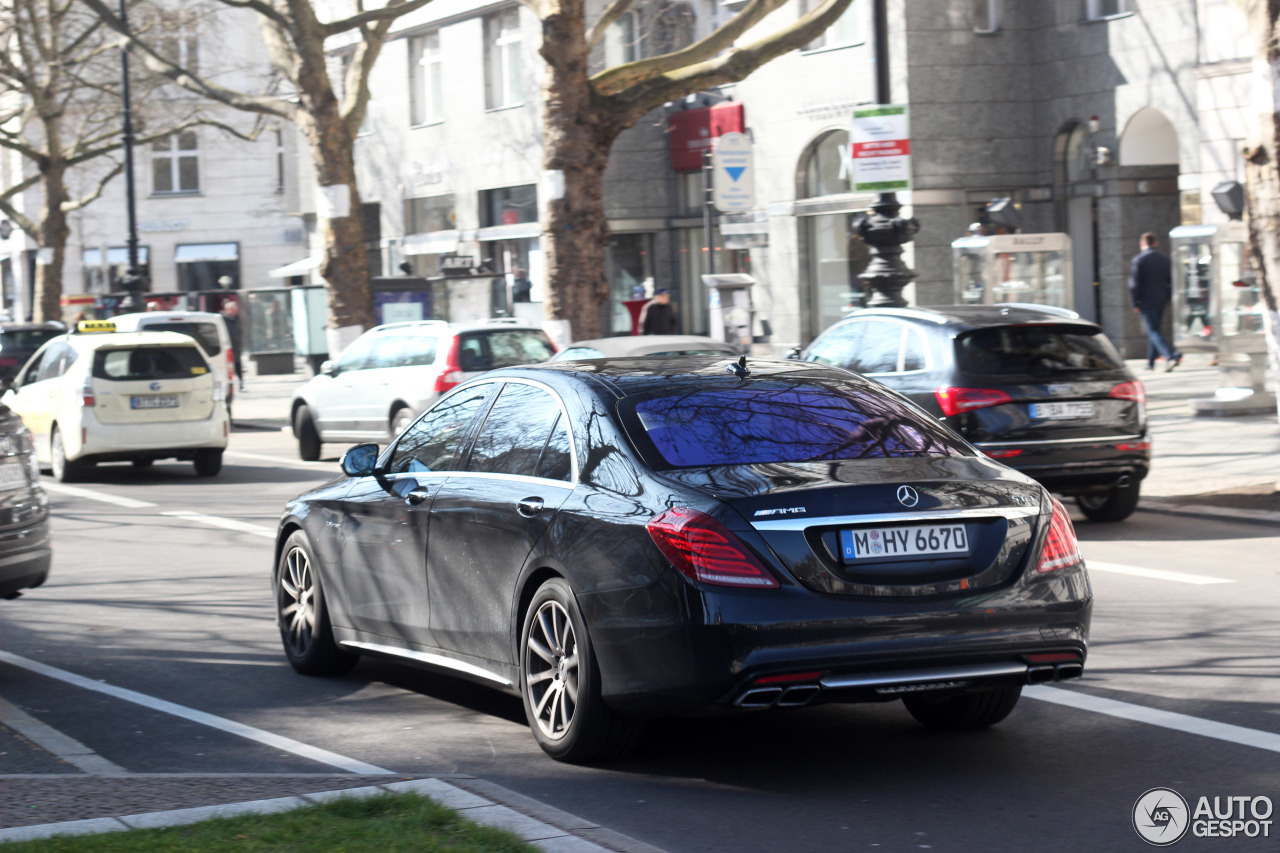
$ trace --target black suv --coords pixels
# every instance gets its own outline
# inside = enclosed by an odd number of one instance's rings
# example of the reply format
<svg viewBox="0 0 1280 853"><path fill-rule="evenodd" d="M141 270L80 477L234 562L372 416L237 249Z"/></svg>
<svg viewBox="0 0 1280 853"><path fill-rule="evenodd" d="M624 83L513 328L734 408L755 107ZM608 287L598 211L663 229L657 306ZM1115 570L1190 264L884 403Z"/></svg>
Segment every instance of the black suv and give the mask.
<svg viewBox="0 0 1280 853"><path fill-rule="evenodd" d="M1149 470L1150 450L1143 385L1126 368L1122 358L1098 326L1065 309L1012 303L995 305L861 310L832 326L795 357L845 368L875 379L936 415L989 456L1034 477L1052 491L1075 496L1082 511L1092 521L1120 521L1132 514L1138 504L1140 483Z"/></svg>

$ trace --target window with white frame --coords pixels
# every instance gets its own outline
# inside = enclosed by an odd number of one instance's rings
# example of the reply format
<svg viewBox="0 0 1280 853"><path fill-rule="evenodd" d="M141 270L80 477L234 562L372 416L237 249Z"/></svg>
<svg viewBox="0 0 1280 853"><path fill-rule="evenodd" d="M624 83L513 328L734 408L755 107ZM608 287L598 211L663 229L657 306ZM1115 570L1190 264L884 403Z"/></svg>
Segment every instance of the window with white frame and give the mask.
<svg viewBox="0 0 1280 853"><path fill-rule="evenodd" d="M973 0L973 31L980 34L994 34L1000 31L1001 21L1001 6L1002 0Z"/></svg>
<svg viewBox="0 0 1280 853"><path fill-rule="evenodd" d="M807 51L844 47L864 42L861 0L852 0L844 13L821 34L803 48ZM798 13L802 16L821 5L821 0L800 0Z"/></svg>
<svg viewBox="0 0 1280 853"><path fill-rule="evenodd" d="M485 18L486 52L486 88L487 108L495 109L520 105L524 100L523 83L522 38L518 9L511 9Z"/></svg>
<svg viewBox="0 0 1280 853"><path fill-rule="evenodd" d="M196 20L193 14L166 10L157 13L157 19L154 25L158 31L157 38L157 53L177 65L193 73L199 73L199 55Z"/></svg>
<svg viewBox="0 0 1280 853"><path fill-rule="evenodd" d="M153 194L163 194L195 193L200 191L198 138L195 131L182 131L153 142L151 155L152 159Z"/></svg>
<svg viewBox="0 0 1280 853"><path fill-rule="evenodd" d="M273 132L275 151L275 192L280 193L285 192L286 170L286 154L284 130L276 127Z"/></svg>
<svg viewBox="0 0 1280 853"><path fill-rule="evenodd" d="M443 68L439 30L409 38L410 84L411 107L410 112L411 124L418 125L439 121L444 118L443 107Z"/></svg>
<svg viewBox="0 0 1280 853"><path fill-rule="evenodd" d="M605 32L603 41L604 45L605 67L610 68L635 61L640 58L635 11L628 11L621 15Z"/></svg>
<svg viewBox="0 0 1280 853"><path fill-rule="evenodd" d="M1104 19L1128 13L1131 9L1129 0L1087 0L1087 15L1090 20Z"/></svg>

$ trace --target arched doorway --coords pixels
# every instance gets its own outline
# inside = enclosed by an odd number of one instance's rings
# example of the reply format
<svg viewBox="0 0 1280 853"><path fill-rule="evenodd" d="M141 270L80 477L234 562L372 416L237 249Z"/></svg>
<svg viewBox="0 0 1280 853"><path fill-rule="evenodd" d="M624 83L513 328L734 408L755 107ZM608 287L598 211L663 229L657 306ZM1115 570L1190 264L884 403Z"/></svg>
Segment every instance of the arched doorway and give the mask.
<svg viewBox="0 0 1280 853"><path fill-rule="evenodd" d="M1139 110L1129 119L1120 138L1119 149L1119 166L1124 167L1149 166L1178 166L1180 162L1177 133L1172 123L1158 109L1146 107Z"/></svg>

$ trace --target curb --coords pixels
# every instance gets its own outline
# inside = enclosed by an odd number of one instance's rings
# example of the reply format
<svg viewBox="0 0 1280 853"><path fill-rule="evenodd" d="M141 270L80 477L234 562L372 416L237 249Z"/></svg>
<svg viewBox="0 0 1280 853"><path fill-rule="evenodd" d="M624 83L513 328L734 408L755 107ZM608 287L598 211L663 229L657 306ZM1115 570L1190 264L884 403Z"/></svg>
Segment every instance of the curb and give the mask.
<svg viewBox="0 0 1280 853"><path fill-rule="evenodd" d="M1157 499L1142 499L1138 507L1139 511L1222 520L1228 520L1247 523L1274 525L1280 523L1280 512L1211 506L1198 504L1186 504L1155 498Z"/></svg>
<svg viewBox="0 0 1280 853"><path fill-rule="evenodd" d="M620 834L485 781L469 777L457 777L466 789L437 778L431 778L285 797L145 813L109 818L98 818L0 829L0 844L62 836L73 836L183 826L218 818L273 814L322 804L345 798L366 798L389 793L422 795L474 822L509 831L548 853L664 853L658 848ZM480 795L477 791L488 793L494 800Z"/></svg>

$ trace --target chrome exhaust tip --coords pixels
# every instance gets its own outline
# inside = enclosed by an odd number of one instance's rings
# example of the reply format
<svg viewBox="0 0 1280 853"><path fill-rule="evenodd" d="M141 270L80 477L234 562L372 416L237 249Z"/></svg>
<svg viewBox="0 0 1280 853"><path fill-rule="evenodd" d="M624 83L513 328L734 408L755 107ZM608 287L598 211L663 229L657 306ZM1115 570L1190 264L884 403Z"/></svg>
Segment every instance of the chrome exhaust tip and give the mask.
<svg viewBox="0 0 1280 853"><path fill-rule="evenodd" d="M779 687L767 687L747 690L733 703L738 707L746 709L761 709L771 707L783 694L783 689Z"/></svg>
<svg viewBox="0 0 1280 853"><path fill-rule="evenodd" d="M1055 667L1048 665L1042 666L1029 666L1026 675L1026 684L1042 684L1055 680L1056 674Z"/></svg>
<svg viewBox="0 0 1280 853"><path fill-rule="evenodd" d="M1081 677L1083 673L1083 665L1079 663L1066 663L1056 666L1056 674L1057 680L1062 681Z"/></svg>
<svg viewBox="0 0 1280 853"><path fill-rule="evenodd" d="M1132 479L1130 475L1124 474L1119 477L1114 484L1115 488L1125 489L1131 485Z"/></svg>
<svg viewBox="0 0 1280 853"><path fill-rule="evenodd" d="M822 690L818 684L794 685L786 689L776 703L778 707L800 707L807 704Z"/></svg>

